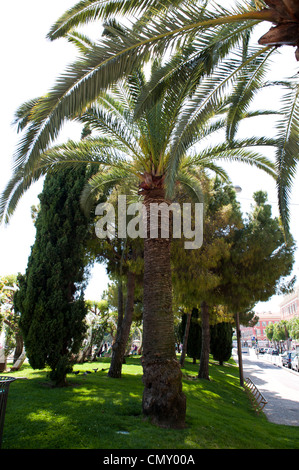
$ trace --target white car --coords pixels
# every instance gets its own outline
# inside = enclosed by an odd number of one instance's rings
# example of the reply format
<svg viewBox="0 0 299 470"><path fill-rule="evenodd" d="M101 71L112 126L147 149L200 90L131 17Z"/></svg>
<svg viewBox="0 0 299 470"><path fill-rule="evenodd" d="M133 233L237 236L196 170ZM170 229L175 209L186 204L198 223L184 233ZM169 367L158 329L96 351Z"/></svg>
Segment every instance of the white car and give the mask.
<svg viewBox="0 0 299 470"><path fill-rule="evenodd" d="M292 369L299 372L299 354L296 354L294 358L292 359L291 366Z"/></svg>

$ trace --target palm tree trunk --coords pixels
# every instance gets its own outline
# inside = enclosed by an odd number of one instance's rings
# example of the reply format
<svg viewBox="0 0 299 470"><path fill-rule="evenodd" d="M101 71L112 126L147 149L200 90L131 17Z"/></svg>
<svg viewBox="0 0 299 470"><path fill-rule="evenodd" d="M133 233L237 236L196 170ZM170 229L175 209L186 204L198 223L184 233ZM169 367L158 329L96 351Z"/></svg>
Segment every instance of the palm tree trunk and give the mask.
<svg viewBox="0 0 299 470"><path fill-rule="evenodd" d="M118 320L117 336L112 348L112 356L108 376L112 378L120 378L121 376L123 360L132 322L134 306L135 280L135 273L129 271L127 277L127 296L126 300L125 313L123 317L121 322ZM119 305L121 301L122 302L122 288L120 293ZM123 311L120 309L120 313Z"/></svg>
<svg viewBox="0 0 299 470"><path fill-rule="evenodd" d="M210 341L210 334L209 317L209 313L208 306L206 302L202 302L201 306L202 328L202 345L198 378L209 380L209 363Z"/></svg>
<svg viewBox="0 0 299 470"><path fill-rule="evenodd" d="M174 323L172 307L172 289L170 255L170 238L150 238L149 231L144 243L144 301L143 324L143 354L142 358L144 390L143 395L143 414L151 419L152 423L164 427L180 428L185 427L186 399L182 391L182 373L175 352L175 344ZM144 203L146 208L148 232L150 224L150 204L166 202L163 190L151 190L149 195L145 196ZM161 225L161 220L159 220L159 228Z"/></svg>

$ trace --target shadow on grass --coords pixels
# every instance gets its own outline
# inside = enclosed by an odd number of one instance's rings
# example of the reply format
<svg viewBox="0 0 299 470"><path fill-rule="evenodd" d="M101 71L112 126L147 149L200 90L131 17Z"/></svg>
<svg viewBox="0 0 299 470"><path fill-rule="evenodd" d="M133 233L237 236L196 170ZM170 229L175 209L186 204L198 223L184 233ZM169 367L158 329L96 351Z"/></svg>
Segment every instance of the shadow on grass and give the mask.
<svg viewBox="0 0 299 470"><path fill-rule="evenodd" d="M142 369L139 356L127 358L121 379L112 379L107 376L110 358L101 358L95 363L78 364L73 368L80 371L79 375L69 374L68 378L69 386L61 389L49 387L48 371L34 371L27 365L13 376L27 376L28 380L18 380L11 385L9 395L2 448L11 449L162 449L237 448L259 448L276 428L269 427L264 417L257 417L253 411L246 395L239 385L238 370L234 365L219 366L212 360L210 365L211 381L197 379L198 367L187 360L183 369L183 389L187 399L186 429L180 430L162 429L152 425L142 416ZM269 447L283 437L278 430ZM297 435L290 441L288 434L286 444L291 447ZM89 370L90 374L84 375Z"/></svg>
<svg viewBox="0 0 299 470"><path fill-rule="evenodd" d="M122 379L112 379L107 376L109 359L105 358L93 364L78 364L73 368L80 371L79 375L69 374L68 381L69 386L62 388L50 388L50 382L47 378L47 371L33 371L27 368L30 372L26 381L16 381L10 391L5 426L5 435L3 439L3 448L87 448L92 449L159 448L164 440L165 432L170 434L169 444L166 442L166 448L172 448L177 439L175 431L156 428L154 434L152 425L143 418L142 411L142 370L139 357L127 359L123 369ZM83 375L87 370L91 370L91 374ZM92 370L98 368L97 373ZM22 374L25 375L25 367Z"/></svg>

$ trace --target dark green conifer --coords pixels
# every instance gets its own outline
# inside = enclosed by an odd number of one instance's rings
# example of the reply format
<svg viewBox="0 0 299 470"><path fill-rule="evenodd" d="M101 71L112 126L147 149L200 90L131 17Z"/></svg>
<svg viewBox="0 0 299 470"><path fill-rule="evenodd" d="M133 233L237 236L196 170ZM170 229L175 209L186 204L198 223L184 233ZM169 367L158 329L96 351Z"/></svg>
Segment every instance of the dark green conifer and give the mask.
<svg viewBox="0 0 299 470"><path fill-rule="evenodd" d="M49 173L46 177L43 190L40 196L40 209L35 223L36 227L36 238L29 258L26 272L24 276L19 276L20 288L15 297L15 306L21 313L20 324L24 339L27 356L31 366L35 369L41 369L48 365L51 369L50 377L58 387L66 384L66 375L71 369L70 359L72 355L78 352L85 331L84 320L87 311L83 297L85 270L87 263L86 242L89 235L89 224L87 219L80 209L79 198L86 180L86 169L81 167L74 170L65 169L53 174Z"/></svg>
<svg viewBox="0 0 299 470"><path fill-rule="evenodd" d="M214 359L218 361L221 366L224 362L229 360L231 356L232 348L232 341L233 331L232 324L228 322L222 322L210 326L210 351Z"/></svg>

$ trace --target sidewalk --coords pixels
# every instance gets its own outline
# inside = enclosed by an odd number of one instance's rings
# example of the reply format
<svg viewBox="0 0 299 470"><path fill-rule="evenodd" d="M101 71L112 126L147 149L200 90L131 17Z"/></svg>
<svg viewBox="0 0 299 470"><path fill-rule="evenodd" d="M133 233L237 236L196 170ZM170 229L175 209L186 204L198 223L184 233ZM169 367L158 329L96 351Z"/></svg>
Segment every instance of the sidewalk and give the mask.
<svg viewBox="0 0 299 470"><path fill-rule="evenodd" d="M256 358L256 354L252 355L242 354L243 366L243 370L244 378L249 377L260 391L264 395L268 402L263 410L269 421L278 424L282 424L290 426L299 426L299 373L293 373L289 370L266 361L263 357ZM238 358L234 357L236 362Z"/></svg>

